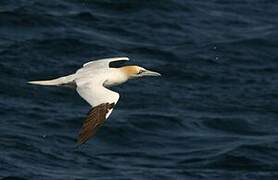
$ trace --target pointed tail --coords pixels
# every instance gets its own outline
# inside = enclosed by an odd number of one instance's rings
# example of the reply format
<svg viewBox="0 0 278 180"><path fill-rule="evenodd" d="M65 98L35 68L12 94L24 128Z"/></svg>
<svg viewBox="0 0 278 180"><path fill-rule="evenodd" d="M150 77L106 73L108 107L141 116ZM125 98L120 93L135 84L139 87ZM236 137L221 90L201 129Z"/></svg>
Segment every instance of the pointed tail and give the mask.
<svg viewBox="0 0 278 180"><path fill-rule="evenodd" d="M71 74L73 75L70 75L54 79L50 80L45 80L33 81L29 81L28 83L37 85L52 86L58 86L70 84L74 81L75 77L74 75L76 74Z"/></svg>

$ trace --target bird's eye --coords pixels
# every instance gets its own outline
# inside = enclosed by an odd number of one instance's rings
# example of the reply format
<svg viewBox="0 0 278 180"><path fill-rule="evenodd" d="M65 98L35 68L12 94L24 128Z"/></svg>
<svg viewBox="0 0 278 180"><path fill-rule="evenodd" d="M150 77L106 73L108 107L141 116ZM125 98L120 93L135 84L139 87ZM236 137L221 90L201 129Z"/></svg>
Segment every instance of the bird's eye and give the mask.
<svg viewBox="0 0 278 180"><path fill-rule="evenodd" d="M136 74L140 74L144 72L144 70L140 69L138 73Z"/></svg>

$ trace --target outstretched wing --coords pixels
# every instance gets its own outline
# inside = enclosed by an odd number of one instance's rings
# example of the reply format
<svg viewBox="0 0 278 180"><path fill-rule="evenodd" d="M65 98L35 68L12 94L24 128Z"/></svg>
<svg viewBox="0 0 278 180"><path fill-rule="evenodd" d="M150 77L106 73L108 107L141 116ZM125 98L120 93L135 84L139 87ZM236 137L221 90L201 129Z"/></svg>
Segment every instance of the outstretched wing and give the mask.
<svg viewBox="0 0 278 180"><path fill-rule="evenodd" d="M99 78L87 77L83 78L76 79L77 91L81 97L87 101L92 107L91 111L89 112L80 132L79 137L78 143L81 144L85 143L88 139L94 135L96 131L104 121L108 118L112 111L114 106L117 102L119 98L119 94L106 88L103 86L103 82L104 81Z"/></svg>
<svg viewBox="0 0 278 180"><path fill-rule="evenodd" d="M82 68L78 69L75 74L75 78L77 79L81 77L81 78L90 76L92 73L93 72L102 71L109 68L112 64L117 63L115 64L128 61L130 59L127 57L117 57L115 58L111 58L101 59L89 62L84 64Z"/></svg>
<svg viewBox="0 0 278 180"><path fill-rule="evenodd" d="M109 58L96 60L88 62L83 65L83 68L98 69L105 68L109 68L109 64L112 62L119 61L127 61L130 59L127 57L116 57L114 58Z"/></svg>
<svg viewBox="0 0 278 180"><path fill-rule="evenodd" d="M79 134L78 143L78 144L82 144L84 143L90 138L95 135L96 132L101 125L102 125L106 118L106 114L113 108L115 104L113 103L104 103L92 108L88 113L86 120L84 122Z"/></svg>

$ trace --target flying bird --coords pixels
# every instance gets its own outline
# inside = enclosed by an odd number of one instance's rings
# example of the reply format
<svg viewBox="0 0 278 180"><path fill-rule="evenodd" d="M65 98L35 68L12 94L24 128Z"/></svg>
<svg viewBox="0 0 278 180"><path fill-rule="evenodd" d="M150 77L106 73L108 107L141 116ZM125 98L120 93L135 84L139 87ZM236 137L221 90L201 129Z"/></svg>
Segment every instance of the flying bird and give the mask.
<svg viewBox="0 0 278 180"><path fill-rule="evenodd" d="M134 65L130 66L124 66L117 68L112 67L111 64L115 62L125 62L130 59L127 57L118 57L114 58L110 58L95 60L84 64L82 68L78 69L75 73L65 76L50 80L32 81L27 82L31 84L50 86L62 86L71 87L75 89L81 97L85 100L91 105L91 109L88 113L86 118L79 133L78 144L83 144L90 138L95 135L97 130L109 116L120 97L119 93L113 91L107 88L113 86L118 85L123 83L130 79L146 76L161 76L161 74L157 72L151 71L139 66Z"/></svg>

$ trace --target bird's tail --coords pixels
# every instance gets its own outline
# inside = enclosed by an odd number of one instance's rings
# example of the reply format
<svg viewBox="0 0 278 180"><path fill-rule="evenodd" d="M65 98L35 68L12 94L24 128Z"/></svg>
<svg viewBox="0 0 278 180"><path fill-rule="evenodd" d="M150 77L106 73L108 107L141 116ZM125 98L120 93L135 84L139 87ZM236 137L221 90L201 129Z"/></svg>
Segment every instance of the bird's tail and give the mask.
<svg viewBox="0 0 278 180"><path fill-rule="evenodd" d="M73 75L70 75L54 79L50 80L44 80L34 81L30 81L27 83L39 85L50 86L60 86L70 84L72 84L73 80L74 82L75 77L74 75L76 74L71 74Z"/></svg>

